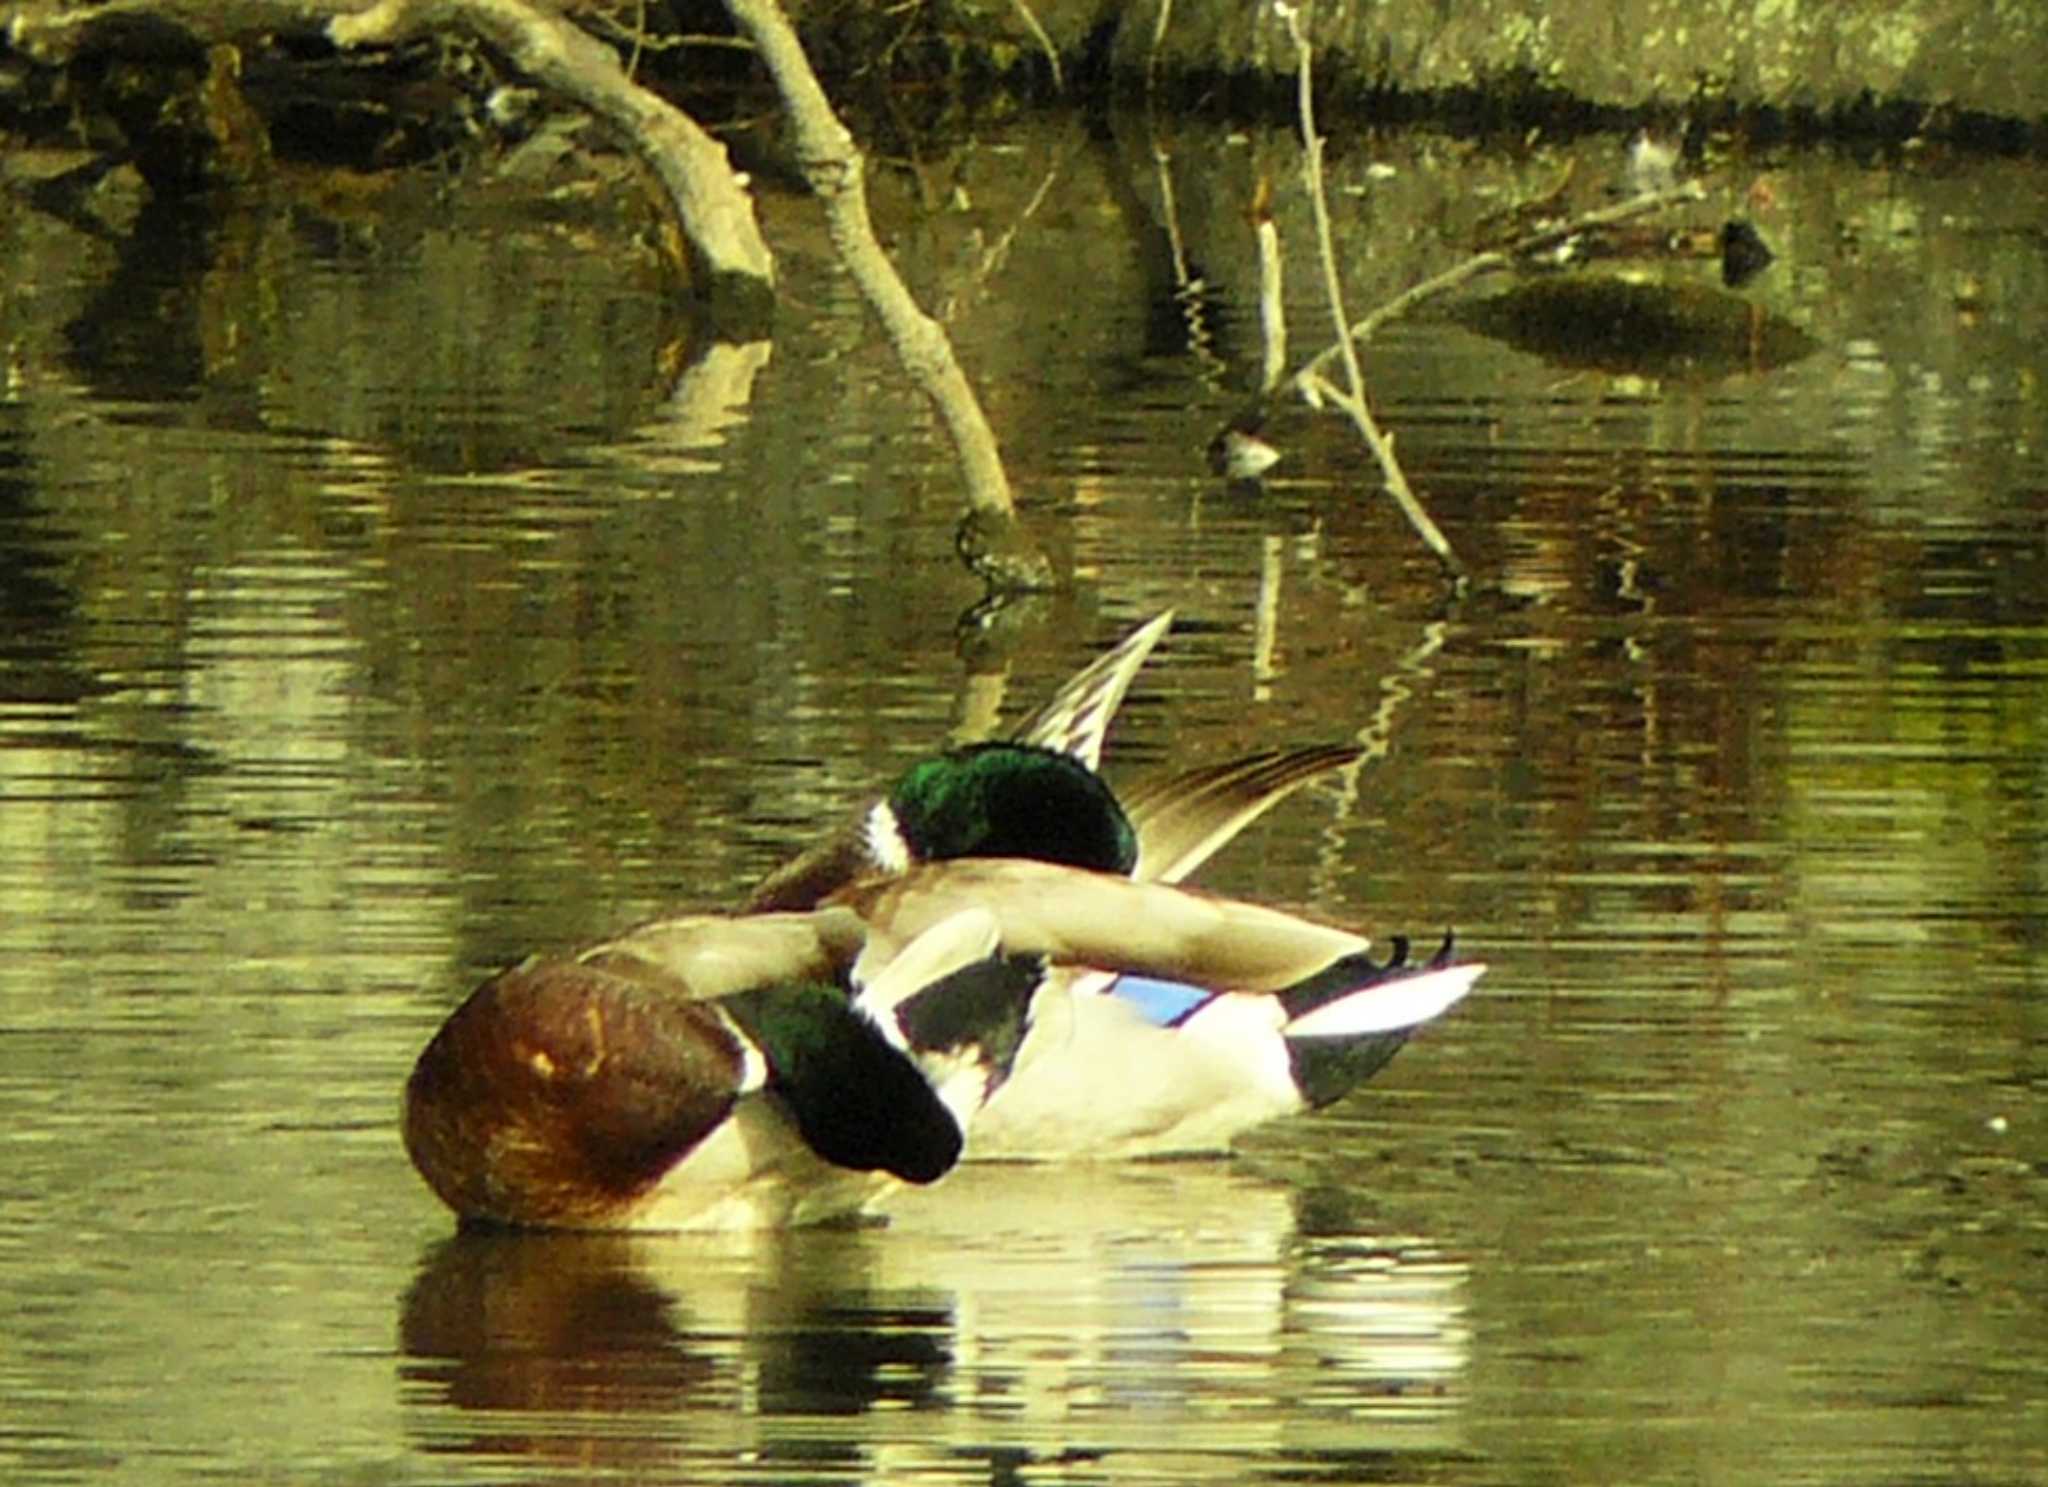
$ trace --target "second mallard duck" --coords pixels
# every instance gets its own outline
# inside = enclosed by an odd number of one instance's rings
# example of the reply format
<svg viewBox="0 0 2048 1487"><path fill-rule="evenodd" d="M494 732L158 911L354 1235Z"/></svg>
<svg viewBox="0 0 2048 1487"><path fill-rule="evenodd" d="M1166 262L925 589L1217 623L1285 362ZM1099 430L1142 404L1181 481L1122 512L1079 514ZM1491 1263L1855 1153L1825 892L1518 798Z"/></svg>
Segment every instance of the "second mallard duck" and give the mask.
<svg viewBox="0 0 2048 1487"><path fill-rule="evenodd" d="M1425 964L1410 963L1406 941L1396 938L1385 963L1368 976L1357 960L1334 980L1258 998L1217 995L1216 980L1163 981L1098 963L1051 969L1033 989L1031 1020L1013 1066L972 1124L967 1157L986 1160L1108 1159L1221 1152L1255 1125L1334 1103L1385 1067L1414 1029L1468 992L1485 967L1452 962L1449 942ZM970 746L920 763L824 843L772 875L744 903L751 910L810 907L864 877L897 875L914 864L988 857L1025 858L1161 883L1180 883L1257 818L1311 779L1360 762L1365 750L1349 744L1273 750L1142 780L1118 800L1096 774L1110 721L1140 668L1172 626L1169 610L1146 622L1075 676L1018 727L1015 744ZM1404 1023L1387 1022L1397 1002L1412 1012Z"/></svg>

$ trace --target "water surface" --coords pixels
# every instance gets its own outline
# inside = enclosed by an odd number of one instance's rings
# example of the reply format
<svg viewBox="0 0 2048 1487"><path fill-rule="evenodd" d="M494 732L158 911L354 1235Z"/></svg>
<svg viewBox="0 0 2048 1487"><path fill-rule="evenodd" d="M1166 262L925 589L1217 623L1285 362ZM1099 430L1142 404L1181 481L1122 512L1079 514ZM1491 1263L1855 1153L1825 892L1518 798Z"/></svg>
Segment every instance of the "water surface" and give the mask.
<svg viewBox="0 0 2048 1487"><path fill-rule="evenodd" d="M942 440L851 300L806 202L765 199L791 302L775 345L703 352L625 236L562 227L453 191L366 223L252 203L166 255L148 222L103 241L27 211L0 218L9 374L0 434L0 1476L30 1482L1538 1481L2023 1483L2048 1477L2048 1062L2043 993L2048 616L2038 167L2004 162L1752 161L1718 187L1733 197L1770 168L1778 263L1751 293L1819 347L1793 365L1690 379L1567 369L1428 316L1385 334L1371 359L1376 404L1475 581L1454 593L1390 510L1348 432L1289 407L1272 427L1287 456L1261 493L1222 489L1200 452L1256 376L1249 184L1293 158L1285 134L1087 132L1054 120L985 139L878 183L878 205L921 295L947 313L1067 589L963 632L977 589L951 558L958 485ZM904 1201L888 1229L714 1240L456 1236L396 1144L396 1095L413 1055L471 983L526 950L602 935L664 906L725 901L919 751L1018 715L1123 629L1170 603L1183 618L1114 735L1111 776L1283 742L1362 736L1380 751L1365 772L1307 792L1219 858L1205 881L1381 932L1456 930L1493 968L1477 995L1339 1108L1257 1134L1237 1160L1096 1171L971 1170ZM1456 259L1472 219L1557 159L1404 135L1337 152L1358 307ZM1282 190L1297 354L1319 340L1304 208Z"/></svg>

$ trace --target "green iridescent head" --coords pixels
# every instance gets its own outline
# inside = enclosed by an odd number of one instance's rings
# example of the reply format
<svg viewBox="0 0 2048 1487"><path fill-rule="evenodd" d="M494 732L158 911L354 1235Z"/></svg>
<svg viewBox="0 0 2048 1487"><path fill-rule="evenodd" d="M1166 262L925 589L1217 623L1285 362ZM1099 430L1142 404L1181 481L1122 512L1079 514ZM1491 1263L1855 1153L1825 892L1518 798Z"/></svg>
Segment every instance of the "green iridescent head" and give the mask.
<svg viewBox="0 0 2048 1487"><path fill-rule="evenodd" d="M898 781L870 823L870 839L878 858L899 868L911 862L971 857L1014 857L1128 875L1137 863L1137 837L1119 802L1101 778L1069 755L1030 745L991 742L954 750L913 765Z"/></svg>

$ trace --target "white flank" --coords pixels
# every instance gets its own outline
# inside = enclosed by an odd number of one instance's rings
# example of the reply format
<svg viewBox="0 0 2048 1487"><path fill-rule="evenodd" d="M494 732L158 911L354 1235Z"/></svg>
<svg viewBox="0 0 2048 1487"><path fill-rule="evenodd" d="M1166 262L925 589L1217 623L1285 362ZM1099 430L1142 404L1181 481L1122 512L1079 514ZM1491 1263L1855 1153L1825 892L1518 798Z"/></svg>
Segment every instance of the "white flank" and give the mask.
<svg viewBox="0 0 2048 1487"><path fill-rule="evenodd" d="M1354 1037L1398 1031L1421 1024L1437 1016L1464 997L1486 968L1483 964L1458 964L1391 983L1372 986L1332 1001L1294 1020L1284 1029L1287 1037Z"/></svg>
<svg viewBox="0 0 2048 1487"><path fill-rule="evenodd" d="M989 1095L990 1072L978 1049L958 1049L948 1052L913 1056L913 1060L963 1134L969 1131L972 1122L985 1105Z"/></svg>
<svg viewBox="0 0 2048 1487"><path fill-rule="evenodd" d="M863 1210L896 1183L885 1174L853 1171L827 1164L805 1142L779 1101L750 1096L739 1101L727 1119L660 1180L619 1227L642 1231L740 1231L790 1227L835 1220Z"/></svg>
<svg viewBox="0 0 2048 1487"><path fill-rule="evenodd" d="M1244 1130L1303 1108L1278 1029L1277 1003L1264 996L1220 996L1181 1028L1160 1029L1119 998L1077 989L1058 972L1034 998L1029 1028L1009 1078L995 1089L968 1128L968 1160L1104 1160L1223 1151Z"/></svg>

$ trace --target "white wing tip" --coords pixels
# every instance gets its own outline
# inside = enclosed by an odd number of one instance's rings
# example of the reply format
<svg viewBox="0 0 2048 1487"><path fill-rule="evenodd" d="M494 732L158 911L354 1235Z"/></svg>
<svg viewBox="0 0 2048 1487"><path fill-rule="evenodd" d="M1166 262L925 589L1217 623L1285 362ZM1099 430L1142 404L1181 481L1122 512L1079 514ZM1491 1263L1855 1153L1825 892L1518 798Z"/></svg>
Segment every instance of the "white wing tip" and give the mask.
<svg viewBox="0 0 2048 1487"><path fill-rule="evenodd" d="M1460 963L1366 988L1322 1005L1289 1023L1283 1034L1288 1037L1358 1037L1403 1030L1430 1021L1464 998L1487 968L1484 963Z"/></svg>

